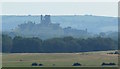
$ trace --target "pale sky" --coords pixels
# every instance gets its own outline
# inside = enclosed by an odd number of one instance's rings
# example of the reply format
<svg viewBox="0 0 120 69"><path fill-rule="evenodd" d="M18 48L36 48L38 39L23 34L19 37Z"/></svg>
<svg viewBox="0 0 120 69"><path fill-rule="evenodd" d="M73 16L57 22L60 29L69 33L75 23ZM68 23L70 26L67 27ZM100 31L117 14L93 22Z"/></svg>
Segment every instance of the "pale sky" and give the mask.
<svg viewBox="0 0 120 69"><path fill-rule="evenodd" d="M118 3L116 2L19 2L21 3L15 2L4 2L6 3L2 3L2 14L5 15L25 15L32 14L30 15L44 14L59 15L91 15L106 16L118 16Z"/></svg>

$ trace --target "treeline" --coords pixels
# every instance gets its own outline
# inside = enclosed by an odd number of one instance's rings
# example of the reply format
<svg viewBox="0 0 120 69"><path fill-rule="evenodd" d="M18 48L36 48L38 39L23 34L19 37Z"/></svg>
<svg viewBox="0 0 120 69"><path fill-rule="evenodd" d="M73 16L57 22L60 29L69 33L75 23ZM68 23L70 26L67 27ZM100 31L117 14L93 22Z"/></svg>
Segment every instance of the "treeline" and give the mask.
<svg viewBox="0 0 120 69"><path fill-rule="evenodd" d="M103 38L99 37L93 38L84 39L69 37L59 38L55 38L51 39L43 40L40 39L35 37L31 38L25 38L18 36L17 36L13 38L9 37L11 36L6 35L2 35L2 51L5 52L20 53L65 53L80 52L95 51L99 51L112 50L117 49L118 45L118 41L113 40L109 38Z"/></svg>

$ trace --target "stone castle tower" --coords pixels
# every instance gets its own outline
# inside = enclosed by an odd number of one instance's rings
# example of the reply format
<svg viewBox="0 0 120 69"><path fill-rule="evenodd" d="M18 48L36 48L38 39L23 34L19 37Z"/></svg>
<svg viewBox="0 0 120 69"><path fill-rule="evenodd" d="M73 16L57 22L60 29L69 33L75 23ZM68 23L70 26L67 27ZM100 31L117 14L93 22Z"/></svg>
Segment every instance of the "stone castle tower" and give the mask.
<svg viewBox="0 0 120 69"><path fill-rule="evenodd" d="M51 20L50 15L44 15L46 16L41 15L41 24L50 24L51 22Z"/></svg>

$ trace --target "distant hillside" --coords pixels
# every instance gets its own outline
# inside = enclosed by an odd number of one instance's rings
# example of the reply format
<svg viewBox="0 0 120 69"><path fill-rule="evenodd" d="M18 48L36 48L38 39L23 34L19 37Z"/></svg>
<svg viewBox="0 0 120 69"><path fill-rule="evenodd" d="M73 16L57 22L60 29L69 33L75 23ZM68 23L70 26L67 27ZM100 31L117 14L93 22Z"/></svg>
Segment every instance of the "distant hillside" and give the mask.
<svg viewBox="0 0 120 69"><path fill-rule="evenodd" d="M103 31L107 32L108 31L113 31L117 30L118 23L117 21L117 17L111 17L97 16L93 16L87 15L83 16L79 15L74 15L66 16L68 15L64 16L66 15L62 16L63 15L59 16L52 16L51 19L53 23L59 23L61 27L62 26L64 28L70 26L73 28L85 30L87 27L89 33L90 32L94 32L94 33ZM40 24L40 16L17 16L13 15L11 16L2 16L2 25L3 31L10 31L10 30L15 28L16 27L20 24L24 23L28 21L32 21L38 24L39 22Z"/></svg>
<svg viewBox="0 0 120 69"><path fill-rule="evenodd" d="M44 15L46 16L41 15L41 19L39 20L41 20L39 24L35 24L35 22L28 21L27 23L22 24L18 25L18 27L12 30L13 31L7 34L11 35L15 35L14 34L17 36L30 37L38 37L42 39L48 39L58 37L62 37L71 36L75 38L81 38L79 37L84 38L90 37L90 35L87 31L87 28L86 30L82 30L74 29L70 27L63 28L59 25L61 24L53 23L52 24L51 17L50 15Z"/></svg>

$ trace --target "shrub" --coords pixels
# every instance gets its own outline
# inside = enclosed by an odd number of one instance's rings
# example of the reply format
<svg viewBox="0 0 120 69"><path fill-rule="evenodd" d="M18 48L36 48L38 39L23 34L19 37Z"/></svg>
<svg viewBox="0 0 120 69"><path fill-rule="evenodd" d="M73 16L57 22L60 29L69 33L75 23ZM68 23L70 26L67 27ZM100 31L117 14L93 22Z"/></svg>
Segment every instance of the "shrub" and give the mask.
<svg viewBox="0 0 120 69"><path fill-rule="evenodd" d="M81 66L81 64L79 63L75 63L71 66Z"/></svg>

